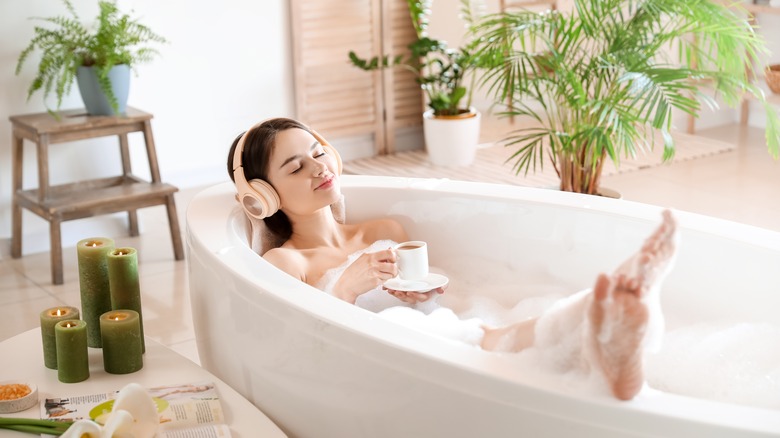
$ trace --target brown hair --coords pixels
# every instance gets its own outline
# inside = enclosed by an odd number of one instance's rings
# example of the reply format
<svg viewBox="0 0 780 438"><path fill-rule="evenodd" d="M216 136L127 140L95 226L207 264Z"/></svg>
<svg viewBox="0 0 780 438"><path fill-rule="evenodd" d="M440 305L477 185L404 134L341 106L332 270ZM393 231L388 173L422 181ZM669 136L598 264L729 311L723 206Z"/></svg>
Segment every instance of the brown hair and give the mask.
<svg viewBox="0 0 780 438"><path fill-rule="evenodd" d="M227 166L229 177L235 182L233 163L234 154L239 141L245 135L246 137L240 162L247 180L261 179L271 184L267 179L271 155L274 147L277 133L291 129L301 129L311 133L310 128L295 120L287 118L274 118L266 121L254 128L236 137L233 142L228 153ZM282 211L278 211L264 220L268 229L281 239L288 240L292 233L292 226L287 216Z"/></svg>

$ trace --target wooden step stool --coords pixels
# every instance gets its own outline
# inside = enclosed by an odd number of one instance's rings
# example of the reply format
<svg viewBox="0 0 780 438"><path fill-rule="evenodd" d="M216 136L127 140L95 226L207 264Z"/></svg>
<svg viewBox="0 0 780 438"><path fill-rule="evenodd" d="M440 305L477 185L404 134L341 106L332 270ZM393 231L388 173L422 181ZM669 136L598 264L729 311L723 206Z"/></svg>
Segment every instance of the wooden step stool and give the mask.
<svg viewBox="0 0 780 438"><path fill-rule="evenodd" d="M182 260L184 255L174 198L177 187L161 182L151 125L152 115L128 106L125 116L90 116L83 110L60 111L60 120L48 113L41 113L11 116L13 145L12 150L13 169L12 258L19 258L22 254L22 208L26 208L49 222L50 228L52 283L63 284L61 233L61 223L65 221L124 211L128 211L130 236L139 235L137 209L159 205L166 205L175 259ZM121 176L87 180L55 186L49 185L48 145L111 135L118 135L123 172ZM143 131L152 182L146 181L132 175L127 133ZM24 190L22 186L23 178L23 144L25 139L37 144L38 188Z"/></svg>

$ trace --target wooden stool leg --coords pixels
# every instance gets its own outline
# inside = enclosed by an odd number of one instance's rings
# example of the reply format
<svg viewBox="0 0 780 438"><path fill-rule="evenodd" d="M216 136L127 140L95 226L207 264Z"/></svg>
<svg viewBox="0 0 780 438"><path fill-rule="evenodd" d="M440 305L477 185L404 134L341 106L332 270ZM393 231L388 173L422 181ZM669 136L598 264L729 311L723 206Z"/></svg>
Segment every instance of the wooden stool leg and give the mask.
<svg viewBox="0 0 780 438"><path fill-rule="evenodd" d="M50 234L51 246L50 250L51 256L52 283L56 285L63 284L63 266L62 253L60 220L57 218L53 218L50 222Z"/></svg>
<svg viewBox="0 0 780 438"><path fill-rule="evenodd" d="M12 214L12 237L11 254L12 258L20 258L22 254L22 210L15 201L13 201Z"/></svg>
<svg viewBox="0 0 780 438"><path fill-rule="evenodd" d="M129 210L128 213L129 228L130 236L139 236L139 226L138 221L137 210Z"/></svg>
<svg viewBox="0 0 780 438"><path fill-rule="evenodd" d="M184 260L184 255L181 232L179 226L177 213L173 193L167 197L166 205L169 221L170 229L174 252L175 260Z"/></svg>
<svg viewBox="0 0 780 438"><path fill-rule="evenodd" d="M12 194L12 237L11 252L12 258L20 258L22 254L22 208L19 206L16 193L22 189L22 179L23 165L22 161L23 153L23 138L14 133L12 136L12 151L13 171Z"/></svg>

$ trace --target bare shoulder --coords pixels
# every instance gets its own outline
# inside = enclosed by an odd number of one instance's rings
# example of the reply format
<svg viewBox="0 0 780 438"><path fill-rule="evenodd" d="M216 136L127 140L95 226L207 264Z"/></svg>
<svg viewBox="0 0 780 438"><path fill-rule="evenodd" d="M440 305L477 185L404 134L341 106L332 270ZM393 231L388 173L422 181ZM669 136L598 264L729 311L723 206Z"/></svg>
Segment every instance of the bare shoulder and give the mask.
<svg viewBox="0 0 780 438"><path fill-rule="evenodd" d="M301 252L290 248L279 247L271 249L264 254L263 258L273 265L296 278L305 281L306 273L307 260Z"/></svg>
<svg viewBox="0 0 780 438"><path fill-rule="evenodd" d="M387 240L392 240L398 242L402 242L408 240L408 236L402 225L396 220L388 218L383 218L369 221L363 224L365 234L368 241Z"/></svg>

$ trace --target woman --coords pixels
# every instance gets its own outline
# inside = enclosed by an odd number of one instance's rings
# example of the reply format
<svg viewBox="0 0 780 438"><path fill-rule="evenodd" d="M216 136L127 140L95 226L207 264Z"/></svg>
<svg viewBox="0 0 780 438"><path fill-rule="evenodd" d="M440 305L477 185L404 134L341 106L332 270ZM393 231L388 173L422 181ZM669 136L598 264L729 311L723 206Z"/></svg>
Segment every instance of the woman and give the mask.
<svg viewBox="0 0 780 438"><path fill-rule="evenodd" d="M397 275L396 255L389 245L409 239L400 223L390 219L378 219L356 224L344 224L337 222L330 207L341 199L339 181L340 161L330 145L315 132L299 122L290 119L276 118L257 124L234 141L228 156L228 172L239 190L239 198L250 216L263 219L268 228L283 244L264 253L263 257L278 268L308 284L324 289L342 300L353 303L362 295L382 287L383 283ZM592 291L586 290L562 300L542 317L499 328L480 327L483 332L479 344L485 350L517 352L532 347L548 351L567 349L555 353L557 360L569 355L568 364L581 364L600 371L615 396L623 400L635 397L643 385L642 352L650 313L645 299L657 287L670 264L675 248L676 225L667 210L662 224L647 240L641 250L622 265L611 275L599 274ZM387 290L392 295L406 303L415 304L429 300L435 293ZM335 269L339 272L335 278L327 278ZM255 191L262 192L259 200L255 199ZM262 206L253 211L254 203Z"/></svg>

